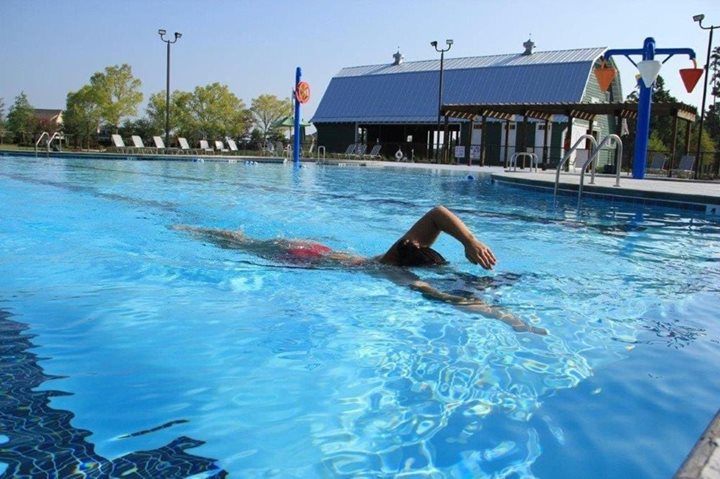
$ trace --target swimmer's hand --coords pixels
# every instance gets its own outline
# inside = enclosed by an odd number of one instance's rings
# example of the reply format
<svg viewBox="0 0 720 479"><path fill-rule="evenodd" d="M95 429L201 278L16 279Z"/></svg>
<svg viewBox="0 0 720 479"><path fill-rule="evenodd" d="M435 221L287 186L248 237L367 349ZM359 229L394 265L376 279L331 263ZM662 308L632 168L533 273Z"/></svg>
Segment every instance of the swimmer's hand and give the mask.
<svg viewBox="0 0 720 479"><path fill-rule="evenodd" d="M462 309L473 312L478 312L482 315L498 319L512 327L515 332L528 332L540 335L548 335L547 330L529 325L511 313L500 308L490 305L478 298L469 298L443 292L438 290L425 281L417 280L410 283L410 288L421 292L426 297L446 302L454 305Z"/></svg>
<svg viewBox="0 0 720 479"><path fill-rule="evenodd" d="M489 247L480 241L473 237L464 244L466 257L471 263L480 265L485 269L490 270L495 266L497 259Z"/></svg>

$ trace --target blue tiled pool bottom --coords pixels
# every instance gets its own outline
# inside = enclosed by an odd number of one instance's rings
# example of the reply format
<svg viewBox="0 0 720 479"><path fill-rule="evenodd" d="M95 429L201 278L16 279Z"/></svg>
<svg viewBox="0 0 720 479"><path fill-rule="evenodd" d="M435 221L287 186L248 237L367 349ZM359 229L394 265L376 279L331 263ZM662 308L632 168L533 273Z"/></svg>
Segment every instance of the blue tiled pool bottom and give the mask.
<svg viewBox="0 0 720 479"><path fill-rule="evenodd" d="M222 478L228 475L216 465L214 460L189 454L187 450L202 445L201 441L182 436L158 449L134 452L112 460L107 459L95 453L93 444L87 441L90 432L72 426L73 413L53 408L50 404L52 398L67 394L60 391L37 388L49 386L47 382L57 378L46 374L38 363L38 357L31 351L35 346L32 341L33 337L26 332L28 326L14 321L7 312L0 310L0 432L0 478L75 477L100 478L118 477L181 478L201 474L206 478Z"/></svg>

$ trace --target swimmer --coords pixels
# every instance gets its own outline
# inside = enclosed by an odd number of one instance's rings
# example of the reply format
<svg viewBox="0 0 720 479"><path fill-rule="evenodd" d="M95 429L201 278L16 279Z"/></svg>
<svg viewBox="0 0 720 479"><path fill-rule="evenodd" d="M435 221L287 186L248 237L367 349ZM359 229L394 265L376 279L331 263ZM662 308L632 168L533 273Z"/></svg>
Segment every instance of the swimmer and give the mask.
<svg viewBox="0 0 720 479"><path fill-rule="evenodd" d="M249 238L241 232L210 228L203 228L174 224L173 229L190 232L223 248L240 249L264 258L289 264L299 264L312 266L335 265L347 267L361 267L369 273L377 274L422 293L424 297L445 302L467 311L476 312L501 320L519 332L531 332L542 335L547 334L546 330L529 325L510 313L477 298L458 295L440 291L407 270L408 267L426 267L443 265L447 263L441 254L431 247L442 232L450 235L463 245L466 258L472 263L491 271L498 261L489 247L477 239L462 221L448 209L437 205L424 215L382 255L368 258L337 251L314 241L281 239L261 240ZM372 265L387 265L395 268L371 268Z"/></svg>

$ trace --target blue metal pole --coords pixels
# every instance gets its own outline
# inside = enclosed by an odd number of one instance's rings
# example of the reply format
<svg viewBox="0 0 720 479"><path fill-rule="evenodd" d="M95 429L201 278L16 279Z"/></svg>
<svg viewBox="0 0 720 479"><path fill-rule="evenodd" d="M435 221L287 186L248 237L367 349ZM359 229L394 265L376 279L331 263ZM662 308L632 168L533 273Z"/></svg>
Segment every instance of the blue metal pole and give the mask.
<svg viewBox="0 0 720 479"><path fill-rule="evenodd" d="M300 165L300 103L296 97L294 100L295 107L294 112L294 137L293 158L294 166L299 167ZM297 86L301 80L301 68L297 66L296 71L296 78L295 85L297 89Z"/></svg>
<svg viewBox="0 0 720 479"><path fill-rule="evenodd" d="M652 98L652 85L648 88L642 79L639 81L640 91L634 155L632 166L632 174L634 179L643 179L645 174L645 167L647 159L647 149L650 130L650 122ZM655 50L655 42L653 38L649 37L644 40L642 60L654 60Z"/></svg>

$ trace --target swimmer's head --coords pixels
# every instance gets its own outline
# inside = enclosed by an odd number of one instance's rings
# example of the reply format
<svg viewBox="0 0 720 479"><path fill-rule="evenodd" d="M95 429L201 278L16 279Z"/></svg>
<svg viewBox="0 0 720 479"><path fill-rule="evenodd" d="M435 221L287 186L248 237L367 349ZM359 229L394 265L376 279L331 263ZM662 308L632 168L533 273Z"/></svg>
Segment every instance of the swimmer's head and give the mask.
<svg viewBox="0 0 720 479"><path fill-rule="evenodd" d="M421 247L417 242L411 241L406 239L400 242L397 247L397 265L410 267L443 265L447 262L440 253L429 247Z"/></svg>

